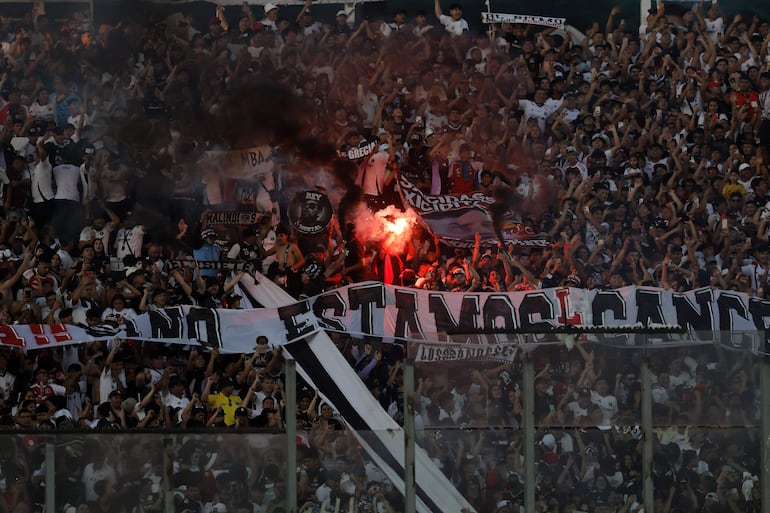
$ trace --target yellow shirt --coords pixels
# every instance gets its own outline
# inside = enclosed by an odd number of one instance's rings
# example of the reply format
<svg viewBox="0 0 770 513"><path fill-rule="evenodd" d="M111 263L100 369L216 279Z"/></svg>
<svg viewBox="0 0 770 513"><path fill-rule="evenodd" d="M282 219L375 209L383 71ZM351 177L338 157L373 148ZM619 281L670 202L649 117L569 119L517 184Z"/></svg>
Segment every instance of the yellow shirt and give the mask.
<svg viewBox="0 0 770 513"><path fill-rule="evenodd" d="M212 411L221 406L224 414L224 421L227 426L232 426L235 422L235 410L242 405L242 401L240 397L234 394L227 396L221 393L214 394L209 394L208 401L209 406Z"/></svg>

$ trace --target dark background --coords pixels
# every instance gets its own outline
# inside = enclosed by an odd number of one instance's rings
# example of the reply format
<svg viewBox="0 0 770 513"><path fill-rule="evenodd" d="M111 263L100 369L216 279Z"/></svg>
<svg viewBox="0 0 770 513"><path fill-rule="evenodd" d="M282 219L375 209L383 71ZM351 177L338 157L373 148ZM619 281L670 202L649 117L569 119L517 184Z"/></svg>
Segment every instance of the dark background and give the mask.
<svg viewBox="0 0 770 513"><path fill-rule="evenodd" d="M583 31L596 21L603 27L610 9L615 5L621 6L621 13L617 20L624 19L633 28L639 25L639 5L637 1L621 0L595 0L589 1L555 0L538 2L519 0L490 0L491 12L566 17L568 23ZM207 19L214 15L216 4L209 2L196 2L173 4L155 4L150 0L93 0L96 21L112 21L116 19L135 19L144 21L149 12L154 11L164 16L179 11L192 14L197 21L199 29L204 30ZM438 24L433 13L433 4L431 0L395 0L397 1L362 3L356 7L358 17L388 18L396 8L404 8L411 19L418 8L427 13L431 23ZM721 0L719 4L726 15L741 13L746 20L751 12L765 19L770 19L770 2L760 1ZM474 29L480 31L485 28L476 14L487 10L484 0L465 0L460 2L464 7L465 17ZM320 21L331 21L338 9L342 8L343 3L313 5L314 16ZM32 5L28 2L0 3L0 9L5 16L18 17ZM46 3L46 10L52 18L63 18L72 8L72 4ZM667 12L676 13L692 8L693 2L677 2L666 5ZM300 9L300 5L282 5L281 15L293 20ZM240 10L240 6L226 6L227 19L234 22ZM452 0L441 0L442 7L446 13ZM255 15L260 16L260 5L251 4ZM82 9L88 7L88 2L81 2Z"/></svg>

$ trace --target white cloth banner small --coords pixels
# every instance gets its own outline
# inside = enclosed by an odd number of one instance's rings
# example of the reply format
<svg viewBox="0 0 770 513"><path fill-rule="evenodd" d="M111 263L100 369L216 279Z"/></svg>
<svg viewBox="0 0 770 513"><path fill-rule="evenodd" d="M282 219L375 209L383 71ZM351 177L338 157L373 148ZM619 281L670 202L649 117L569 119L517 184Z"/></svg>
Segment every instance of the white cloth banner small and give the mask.
<svg viewBox="0 0 770 513"><path fill-rule="evenodd" d="M530 15L508 14L486 12L482 14L482 22L487 24L496 23L529 24L527 25L539 25L557 28L563 28L566 22L566 18L549 17Z"/></svg>

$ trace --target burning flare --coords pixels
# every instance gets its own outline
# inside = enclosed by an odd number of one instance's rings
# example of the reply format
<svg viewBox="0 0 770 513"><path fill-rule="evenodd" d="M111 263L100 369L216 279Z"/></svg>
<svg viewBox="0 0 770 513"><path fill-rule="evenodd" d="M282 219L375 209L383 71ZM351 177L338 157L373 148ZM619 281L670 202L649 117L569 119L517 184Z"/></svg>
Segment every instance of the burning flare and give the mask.
<svg viewBox="0 0 770 513"><path fill-rule="evenodd" d="M356 231L361 240L368 242L377 242L383 251L392 254L401 254L406 252L415 227L418 222L418 216L411 209L405 212L392 205L373 213L366 206L362 204L357 207L354 215Z"/></svg>

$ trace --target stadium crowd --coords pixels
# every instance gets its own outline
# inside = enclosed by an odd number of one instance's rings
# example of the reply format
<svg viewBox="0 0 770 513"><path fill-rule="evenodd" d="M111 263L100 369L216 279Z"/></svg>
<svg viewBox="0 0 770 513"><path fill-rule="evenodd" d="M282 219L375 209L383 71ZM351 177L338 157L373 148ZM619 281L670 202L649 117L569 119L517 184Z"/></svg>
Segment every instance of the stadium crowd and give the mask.
<svg viewBox="0 0 770 513"><path fill-rule="evenodd" d="M618 8L583 32L504 23L474 34L460 5L442 6L435 0L433 12L395 12L386 20L357 20L341 9L332 20L317 20L310 1L294 9L271 4L218 11L209 21L183 15L95 24L82 11L58 21L32 9L21 20L0 16L2 185L0 323L120 325L142 313L181 303L233 309L246 306L237 286L251 264L299 299L347 283L373 279L393 284L448 291L510 291L552 287L615 288L635 284L683 290L710 286L765 297L769 263L770 24L756 16L724 15L716 3L671 12L662 2L639 27L626 26ZM0 351L0 426L20 432L0 455L0 511L37 511L44 500L45 453L37 435L47 430L190 429L191 435L176 447L173 490L176 511L183 513L279 513L285 506L285 457L276 448L245 448L230 437L213 446L199 431L217 427L282 432L285 425L282 356L262 338L253 354L237 355L118 339L53 349ZM534 386L538 445L538 511L636 512L641 508L640 362L589 343L578 343L574 352L543 348ZM675 350L653 359L656 446L654 472L657 511L760 511L759 462L748 446L759 444L758 363L714 349ZM522 499L521 375L519 363L496 366L481 364L471 374L447 364L420 367L418 420L425 449L479 512L513 513ZM392 254L356 233L355 203L378 209L402 203L396 187L401 176L432 196L485 191L501 203L520 197L521 223L550 240L546 247L470 241L471 250L449 247L419 227L402 254ZM162 458L162 446L115 435L67 445L57 462L57 512L162 512ZM302 387L298 415L301 512L332 509L337 498L352 511L390 513L402 502L315 390ZM216 199L197 166L206 151L249 148L263 143L277 147L270 179L234 186L235 195ZM400 421L403 378L397 353L336 334L332 337L383 406ZM308 236L289 223L291 194L318 186L335 208L322 232ZM259 222L236 232L208 222L213 210L260 210ZM300 221L317 222L322 208L305 196Z"/></svg>

